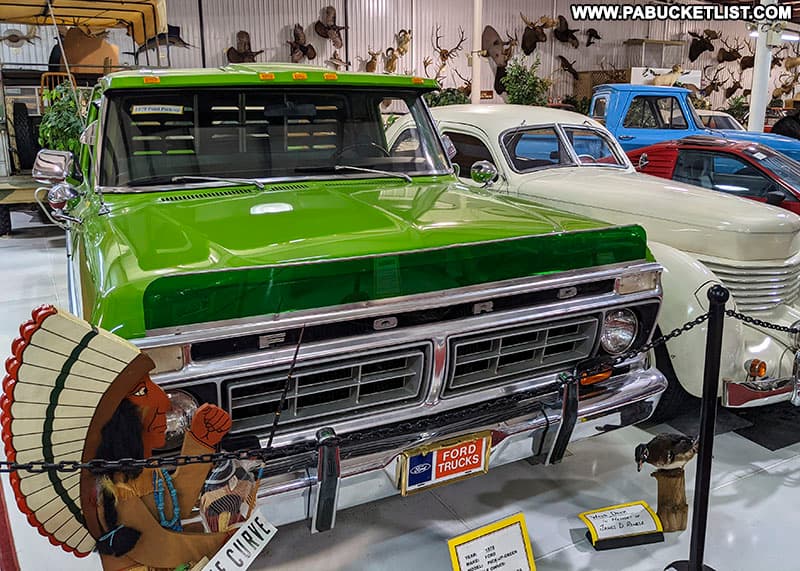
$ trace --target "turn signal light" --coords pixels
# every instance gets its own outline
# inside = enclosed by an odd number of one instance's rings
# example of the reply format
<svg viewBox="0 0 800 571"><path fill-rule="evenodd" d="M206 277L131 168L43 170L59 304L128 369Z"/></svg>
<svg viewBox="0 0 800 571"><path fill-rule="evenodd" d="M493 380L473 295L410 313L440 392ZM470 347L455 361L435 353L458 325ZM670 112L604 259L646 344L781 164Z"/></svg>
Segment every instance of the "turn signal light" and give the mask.
<svg viewBox="0 0 800 571"><path fill-rule="evenodd" d="M580 380L580 384L583 386L588 386L602 382L608 380L611 376L613 371L609 367L609 369L600 373L595 374L591 375L582 374Z"/></svg>
<svg viewBox="0 0 800 571"><path fill-rule="evenodd" d="M758 359L753 359L749 360L745 363L745 369L751 377L758 378L764 378L767 374L767 363Z"/></svg>
<svg viewBox="0 0 800 571"><path fill-rule="evenodd" d="M648 271L642 272L630 273L617 278L615 282L615 292L622 295L635 293L657 289L660 282L660 271Z"/></svg>

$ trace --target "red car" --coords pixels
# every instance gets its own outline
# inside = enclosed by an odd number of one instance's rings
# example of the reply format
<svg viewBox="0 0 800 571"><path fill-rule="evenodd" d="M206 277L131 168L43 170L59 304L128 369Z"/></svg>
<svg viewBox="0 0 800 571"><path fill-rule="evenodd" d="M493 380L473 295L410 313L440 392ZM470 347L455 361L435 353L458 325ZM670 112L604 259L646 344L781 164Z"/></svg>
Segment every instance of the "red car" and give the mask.
<svg viewBox="0 0 800 571"><path fill-rule="evenodd" d="M763 145L749 142L740 142L716 138L711 136L691 136L680 140L664 142L630 151L628 155L639 172L673 180L756 200L779 206L800 214L800 163Z"/></svg>

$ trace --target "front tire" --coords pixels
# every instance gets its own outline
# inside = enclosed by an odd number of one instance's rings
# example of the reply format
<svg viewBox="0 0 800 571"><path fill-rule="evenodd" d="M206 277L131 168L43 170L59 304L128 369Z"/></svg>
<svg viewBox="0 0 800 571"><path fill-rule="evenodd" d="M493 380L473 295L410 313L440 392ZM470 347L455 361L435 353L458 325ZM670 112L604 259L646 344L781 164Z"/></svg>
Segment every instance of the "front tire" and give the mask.
<svg viewBox="0 0 800 571"><path fill-rule="evenodd" d="M4 236L10 234L12 229L11 224L11 219L10 210L9 206L5 205L0 205L0 236Z"/></svg>
<svg viewBox="0 0 800 571"><path fill-rule="evenodd" d="M656 368L663 373L668 382L668 387L662 395L658 406L649 421L655 423L665 422L687 411L697 399L686 391L681 384L672 365L667 347L662 344L654 349ZM657 328L655 334L656 338L661 336L661 330Z"/></svg>

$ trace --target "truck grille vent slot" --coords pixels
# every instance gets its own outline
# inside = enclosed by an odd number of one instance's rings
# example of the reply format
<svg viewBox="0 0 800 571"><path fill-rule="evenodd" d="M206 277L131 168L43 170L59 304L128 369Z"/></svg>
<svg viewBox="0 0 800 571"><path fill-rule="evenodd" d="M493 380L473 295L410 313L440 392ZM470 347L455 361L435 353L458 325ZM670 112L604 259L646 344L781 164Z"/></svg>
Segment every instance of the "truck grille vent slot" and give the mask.
<svg viewBox="0 0 800 571"><path fill-rule="evenodd" d="M339 417L350 417L364 409L390 409L419 402L423 396L427 381L428 345L420 345L386 352L357 355L347 359L305 363L295 368L280 419L280 427L319 423L324 416L326 422L334 422ZM271 426L288 373L288 366L227 382L227 393L233 424L232 432L266 430Z"/></svg>
<svg viewBox="0 0 800 571"><path fill-rule="evenodd" d="M598 318L592 317L559 323L499 330L484 333L452 337L450 342L451 362L444 391L444 397L491 386L500 386L555 369L561 370L591 355L594 349L598 328Z"/></svg>
<svg viewBox="0 0 800 571"><path fill-rule="evenodd" d="M227 197L241 195L246 195L255 193L257 190L246 188L235 188L231 189L207 191L181 195L172 195L161 197L157 200L162 203L173 202L177 202L222 197Z"/></svg>

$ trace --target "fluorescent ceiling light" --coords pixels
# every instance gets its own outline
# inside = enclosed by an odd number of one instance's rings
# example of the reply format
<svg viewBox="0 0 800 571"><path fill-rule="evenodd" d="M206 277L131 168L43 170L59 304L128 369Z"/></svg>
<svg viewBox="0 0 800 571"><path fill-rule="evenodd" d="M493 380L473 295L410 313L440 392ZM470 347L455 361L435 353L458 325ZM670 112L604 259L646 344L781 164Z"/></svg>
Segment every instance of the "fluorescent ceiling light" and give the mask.
<svg viewBox="0 0 800 571"><path fill-rule="evenodd" d="M800 41L800 37L797 33L791 32L785 32L781 34L781 39L785 41L789 41L791 42L796 41Z"/></svg>
<svg viewBox="0 0 800 571"><path fill-rule="evenodd" d="M754 30L749 33L749 36L752 37L756 38L759 36L759 32Z"/></svg>

